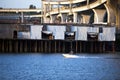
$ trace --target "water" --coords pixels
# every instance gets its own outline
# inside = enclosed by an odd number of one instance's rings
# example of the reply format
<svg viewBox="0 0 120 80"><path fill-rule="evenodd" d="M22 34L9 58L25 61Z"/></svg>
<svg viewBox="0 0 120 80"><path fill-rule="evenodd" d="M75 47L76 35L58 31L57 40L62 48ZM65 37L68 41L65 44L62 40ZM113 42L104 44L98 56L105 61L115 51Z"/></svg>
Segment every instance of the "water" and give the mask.
<svg viewBox="0 0 120 80"><path fill-rule="evenodd" d="M78 54L79 58L66 58L61 54L42 54L34 53L32 54L0 54L0 80L120 80L120 55L116 54L115 55L111 54Z"/></svg>

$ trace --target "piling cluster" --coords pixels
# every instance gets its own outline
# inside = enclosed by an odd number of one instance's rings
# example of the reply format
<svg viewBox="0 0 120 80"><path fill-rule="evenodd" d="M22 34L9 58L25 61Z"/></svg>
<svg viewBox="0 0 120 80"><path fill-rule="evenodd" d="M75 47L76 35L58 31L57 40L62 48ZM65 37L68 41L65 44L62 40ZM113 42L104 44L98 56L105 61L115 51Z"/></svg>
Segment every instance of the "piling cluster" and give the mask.
<svg viewBox="0 0 120 80"><path fill-rule="evenodd" d="M113 52L115 51L115 46L114 44L116 43L112 42L106 42L102 41L104 42L96 41L76 41L72 40L74 41L64 40L39 40L23 39L0 39L0 52L3 53L33 53L31 52L40 53L68 53L72 50L75 53L98 53Z"/></svg>

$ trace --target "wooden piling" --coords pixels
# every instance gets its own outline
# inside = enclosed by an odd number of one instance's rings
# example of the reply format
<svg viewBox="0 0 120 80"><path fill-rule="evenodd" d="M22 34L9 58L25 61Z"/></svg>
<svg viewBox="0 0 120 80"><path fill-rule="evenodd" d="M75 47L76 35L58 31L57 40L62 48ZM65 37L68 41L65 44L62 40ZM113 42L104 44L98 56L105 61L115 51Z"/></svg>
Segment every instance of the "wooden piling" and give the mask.
<svg viewBox="0 0 120 80"><path fill-rule="evenodd" d="M101 54L103 51L103 49L102 42L99 42L99 46L96 47L99 47L99 50L98 50Z"/></svg>
<svg viewBox="0 0 120 80"><path fill-rule="evenodd" d="M90 53L91 53L95 52L93 50L93 41L90 41L90 47L91 45L90 49Z"/></svg>
<svg viewBox="0 0 120 80"><path fill-rule="evenodd" d="M61 50L60 43L61 41L58 40L58 53L60 53L60 48Z"/></svg>
<svg viewBox="0 0 120 80"><path fill-rule="evenodd" d="M37 40L37 51L39 54L40 50L40 42L39 44L40 40Z"/></svg>
<svg viewBox="0 0 120 80"><path fill-rule="evenodd" d="M76 44L76 53L78 53L78 42L76 41L75 40Z"/></svg>
<svg viewBox="0 0 120 80"><path fill-rule="evenodd" d="M18 53L18 41L16 40L14 40L14 48L16 53Z"/></svg>
<svg viewBox="0 0 120 80"><path fill-rule="evenodd" d="M47 41L44 41L44 51L46 54L47 50Z"/></svg>
<svg viewBox="0 0 120 80"><path fill-rule="evenodd" d="M54 44L55 48L55 54L57 50L56 49L56 39L55 42L55 46Z"/></svg>
<svg viewBox="0 0 120 80"><path fill-rule="evenodd" d="M97 44L96 46L97 42L96 40L94 44L94 50L96 54L97 52Z"/></svg>
<svg viewBox="0 0 120 80"><path fill-rule="evenodd" d="M29 52L33 52L48 53L69 53L71 49L72 51L73 49L74 53L97 53L112 52L114 53L115 51L115 44L114 40L113 42L100 41L102 42L98 41L72 41L72 42L68 40L33 40L29 39L31 40L27 39L0 39L0 51L1 53L8 52L13 53L11 52L17 53L21 53L25 52L25 53Z"/></svg>
<svg viewBox="0 0 120 80"><path fill-rule="evenodd" d="M37 52L37 42L38 41L34 40L34 52Z"/></svg>
<svg viewBox="0 0 120 80"><path fill-rule="evenodd" d="M112 42L112 52L115 53L115 42Z"/></svg>
<svg viewBox="0 0 120 80"><path fill-rule="evenodd" d="M4 52L6 52L6 40L4 40Z"/></svg>
<svg viewBox="0 0 120 80"><path fill-rule="evenodd" d="M3 53L5 48L4 47L4 38L2 41L2 51Z"/></svg>
<svg viewBox="0 0 120 80"><path fill-rule="evenodd" d="M2 41L0 39L0 53L2 50L1 51L2 48Z"/></svg>
<svg viewBox="0 0 120 80"><path fill-rule="evenodd" d="M5 40L5 52L8 52L8 40Z"/></svg>
<svg viewBox="0 0 120 80"><path fill-rule="evenodd" d="M51 53L51 41L52 40L48 41L48 53Z"/></svg>
<svg viewBox="0 0 120 80"><path fill-rule="evenodd" d="M20 46L20 53L24 52L23 51L23 40L20 40L19 44Z"/></svg>
<svg viewBox="0 0 120 80"><path fill-rule="evenodd" d="M42 54L43 52L43 40L41 40L41 46L40 44Z"/></svg>
<svg viewBox="0 0 120 80"><path fill-rule="evenodd" d="M24 40L24 52L27 53L28 52L27 45L27 40Z"/></svg>
<svg viewBox="0 0 120 80"><path fill-rule="evenodd" d="M79 46L78 44L79 48L79 53L83 52L82 51L82 45L80 40L79 42Z"/></svg>
<svg viewBox="0 0 120 80"><path fill-rule="evenodd" d="M8 48L9 46L9 51L11 54L12 50L12 45L11 40L7 40L9 41L8 45L9 44Z"/></svg>

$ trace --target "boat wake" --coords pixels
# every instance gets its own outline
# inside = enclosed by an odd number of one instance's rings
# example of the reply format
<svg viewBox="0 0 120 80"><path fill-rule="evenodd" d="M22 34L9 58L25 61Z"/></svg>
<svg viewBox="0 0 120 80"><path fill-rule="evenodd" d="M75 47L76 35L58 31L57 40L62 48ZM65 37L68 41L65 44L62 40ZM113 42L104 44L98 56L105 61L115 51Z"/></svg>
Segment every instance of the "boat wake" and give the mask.
<svg viewBox="0 0 120 80"><path fill-rule="evenodd" d="M79 56L72 54L61 54L66 58L79 58Z"/></svg>
<svg viewBox="0 0 120 80"><path fill-rule="evenodd" d="M68 58L106 58L104 57L92 56L79 55L71 54L67 53L69 54L62 54L63 57Z"/></svg>

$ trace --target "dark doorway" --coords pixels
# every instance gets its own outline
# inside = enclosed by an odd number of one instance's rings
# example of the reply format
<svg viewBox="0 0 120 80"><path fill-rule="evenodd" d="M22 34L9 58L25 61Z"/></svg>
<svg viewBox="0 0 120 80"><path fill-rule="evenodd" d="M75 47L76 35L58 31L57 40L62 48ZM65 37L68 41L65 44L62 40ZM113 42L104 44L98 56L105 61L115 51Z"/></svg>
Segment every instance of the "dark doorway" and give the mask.
<svg viewBox="0 0 120 80"><path fill-rule="evenodd" d="M13 38L17 38L17 31L15 31L17 30L13 31Z"/></svg>

